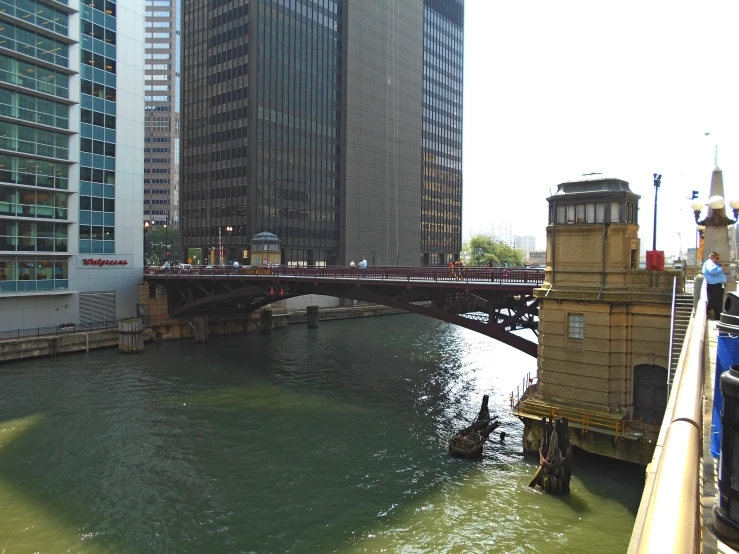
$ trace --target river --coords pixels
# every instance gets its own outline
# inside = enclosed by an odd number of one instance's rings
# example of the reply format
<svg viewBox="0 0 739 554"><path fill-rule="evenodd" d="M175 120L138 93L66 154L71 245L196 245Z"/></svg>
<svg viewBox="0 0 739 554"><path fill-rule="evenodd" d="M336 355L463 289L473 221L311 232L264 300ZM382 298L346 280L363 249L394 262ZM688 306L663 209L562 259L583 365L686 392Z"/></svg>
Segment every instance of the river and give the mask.
<svg viewBox="0 0 739 554"><path fill-rule="evenodd" d="M521 456L522 423L508 413L510 393L527 372L536 370L536 360L496 341L470 331L414 314L321 323L319 330L296 325L264 337L257 334L213 338L204 346L186 341L148 344L142 355L120 355L114 349L0 365L0 552L6 553L360 553L529 553L624 552L627 547L643 484L638 467L576 453L570 496L551 497L527 486L536 468L535 459ZM451 459L446 450L447 436L476 416L483 394L490 394L490 411L503 422L480 462Z"/></svg>

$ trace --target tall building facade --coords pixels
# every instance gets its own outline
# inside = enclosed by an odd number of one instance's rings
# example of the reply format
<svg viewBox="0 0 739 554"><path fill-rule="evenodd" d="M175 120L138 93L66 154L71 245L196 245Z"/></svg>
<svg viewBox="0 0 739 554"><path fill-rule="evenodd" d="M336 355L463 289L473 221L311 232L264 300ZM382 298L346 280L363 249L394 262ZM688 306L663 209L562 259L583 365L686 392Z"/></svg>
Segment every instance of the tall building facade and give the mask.
<svg viewBox="0 0 739 554"><path fill-rule="evenodd" d="M424 71L423 94L423 172L421 265L443 265L451 259L456 259L461 249L462 179L463 60L464 53L464 0L424 0Z"/></svg>
<svg viewBox="0 0 739 554"><path fill-rule="evenodd" d="M128 1L123 6L112 0L67 0L0 1L0 291L5 317L0 318L0 331L47 326L91 325L136 315L137 288L143 265L142 230L137 216L142 208L143 144L143 0Z"/></svg>
<svg viewBox="0 0 739 554"><path fill-rule="evenodd" d="M522 250L526 254L529 252L536 250L536 240L534 236L520 236L516 235L513 239L513 248L515 249Z"/></svg>
<svg viewBox="0 0 739 554"><path fill-rule="evenodd" d="M343 264L364 258L373 265L413 265L437 262L461 249L461 55L452 60L445 50L453 44L461 52L462 3L451 0L459 9L448 12L443 2L416 0L219 0L207 3L196 0L183 0L181 200L182 239L192 262L249 261L249 239L258 232L271 231L281 238L283 263L307 265ZM440 69L431 75L426 68L440 64ZM421 244L434 248L425 255Z"/></svg>
<svg viewBox="0 0 739 554"><path fill-rule="evenodd" d="M143 219L155 225L169 224L176 226L179 222L179 146L180 124L180 44L181 0L145 0L145 40L146 44L145 59L145 93L144 202Z"/></svg>
<svg viewBox="0 0 739 554"><path fill-rule="evenodd" d="M509 222L502 221L504 222L499 222L493 225L493 240L500 242L512 247L514 246L514 242L513 225Z"/></svg>

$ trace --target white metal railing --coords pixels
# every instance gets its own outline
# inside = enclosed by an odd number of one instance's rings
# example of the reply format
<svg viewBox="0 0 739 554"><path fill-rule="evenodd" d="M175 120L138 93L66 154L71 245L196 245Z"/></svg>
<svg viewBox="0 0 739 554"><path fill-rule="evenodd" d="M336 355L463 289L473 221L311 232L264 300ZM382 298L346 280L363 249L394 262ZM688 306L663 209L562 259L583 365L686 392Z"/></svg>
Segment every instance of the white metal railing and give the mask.
<svg viewBox="0 0 739 554"><path fill-rule="evenodd" d="M652 461L647 468L647 478L634 530L629 547L628 553L677 553L694 554L700 551L700 515L701 507L699 485L702 450L703 416L702 411L705 347L707 292L703 284L690 322L676 371L673 387L669 397L664 419Z"/></svg>

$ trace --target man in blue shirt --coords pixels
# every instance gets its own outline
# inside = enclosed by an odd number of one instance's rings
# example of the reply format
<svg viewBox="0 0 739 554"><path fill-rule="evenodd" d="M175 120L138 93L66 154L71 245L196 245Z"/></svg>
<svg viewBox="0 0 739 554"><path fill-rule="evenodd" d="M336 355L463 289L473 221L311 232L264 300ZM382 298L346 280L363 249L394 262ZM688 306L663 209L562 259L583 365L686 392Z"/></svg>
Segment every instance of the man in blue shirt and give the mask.
<svg viewBox="0 0 739 554"><path fill-rule="evenodd" d="M726 276L724 272L723 266L720 262L720 255L716 252L711 252L709 258L703 265L702 272L707 284L708 301L707 306L707 310L713 310L714 314L713 319L719 319L723 308L724 283L726 282Z"/></svg>

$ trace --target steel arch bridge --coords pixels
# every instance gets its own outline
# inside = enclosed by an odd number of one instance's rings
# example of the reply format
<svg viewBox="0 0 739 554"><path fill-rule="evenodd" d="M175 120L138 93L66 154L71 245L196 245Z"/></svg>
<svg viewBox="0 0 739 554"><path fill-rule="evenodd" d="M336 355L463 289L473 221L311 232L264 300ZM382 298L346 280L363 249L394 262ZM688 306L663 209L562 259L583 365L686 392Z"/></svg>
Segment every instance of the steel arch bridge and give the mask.
<svg viewBox="0 0 739 554"><path fill-rule="evenodd" d="M361 269L341 267L276 267L210 268L198 267L190 269L146 270L144 282L164 286L168 293L168 310L171 317L193 316L233 312L249 313L276 301L310 294L331 296L379 304L420 314L464 327L493 338L535 357L538 343L515 333L527 329L538 337L537 324L538 301L532 293L544 280L544 270L521 268L465 268L461 270L442 267L372 267L363 273Z"/></svg>

